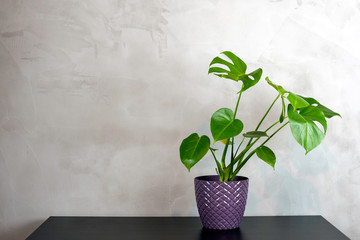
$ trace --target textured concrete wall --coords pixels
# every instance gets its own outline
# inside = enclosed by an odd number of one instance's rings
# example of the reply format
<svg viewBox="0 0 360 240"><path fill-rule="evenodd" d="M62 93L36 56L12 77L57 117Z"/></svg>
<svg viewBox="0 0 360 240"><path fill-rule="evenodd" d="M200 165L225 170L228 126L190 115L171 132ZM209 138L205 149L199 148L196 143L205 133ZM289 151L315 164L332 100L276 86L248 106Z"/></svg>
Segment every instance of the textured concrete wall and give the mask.
<svg viewBox="0 0 360 240"><path fill-rule="evenodd" d="M194 131L209 133L209 117L220 107L234 107L238 84L207 75L207 68L211 59L223 50L231 50L244 59L252 70L260 66L272 80L295 92L315 97L329 107L340 112L343 117L330 120L326 139L321 146L306 156L287 128L271 141L270 146L276 149L277 163L275 171L255 157L250 161L242 173L250 178L250 192L246 215L275 215L320 214L353 239L360 239L360 205L360 139L360 106L359 102L360 78L360 1L334 1L296 0L291 1L147 0L115 0L67 1L42 0L20 1L1 0L0 5L0 239L23 239L50 215L174 215L178 216L197 215L193 190L193 176L214 173L215 164L209 156L192 169L190 175L179 161L178 148L182 139ZM257 87L245 93L241 102L239 117L245 124L245 129L252 129L277 93L262 80ZM278 108L269 117L278 118Z"/></svg>

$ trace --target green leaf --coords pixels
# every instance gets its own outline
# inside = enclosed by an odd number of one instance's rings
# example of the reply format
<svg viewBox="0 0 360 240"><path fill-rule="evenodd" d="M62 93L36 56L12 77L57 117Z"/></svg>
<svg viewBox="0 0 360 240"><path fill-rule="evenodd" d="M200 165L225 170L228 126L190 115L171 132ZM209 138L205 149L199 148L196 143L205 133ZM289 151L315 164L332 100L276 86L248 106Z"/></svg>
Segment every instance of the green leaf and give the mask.
<svg viewBox="0 0 360 240"><path fill-rule="evenodd" d="M243 85L241 91L243 91L243 92L249 88L253 86L260 80L262 74L262 70L263 69L259 68L258 69L246 75L241 76L240 79L243 83ZM252 79L249 77L250 76L254 79Z"/></svg>
<svg viewBox="0 0 360 240"><path fill-rule="evenodd" d="M209 68L208 74L209 73L215 73L213 72L218 73L228 73L231 71L218 67L213 67Z"/></svg>
<svg viewBox="0 0 360 240"><path fill-rule="evenodd" d="M227 139L236 136L241 133L241 132L243 128L243 123L238 119L234 119L234 114L232 110L227 108L221 108L214 113L211 118L210 126L211 132L215 142L219 140Z"/></svg>
<svg viewBox="0 0 360 240"><path fill-rule="evenodd" d="M266 81L267 81L269 85L276 89L282 97L282 101L285 96L295 109L298 109L303 108L309 106L309 103L302 97L289 91L285 90L282 86L274 84L273 81L272 83L268 77L266 77ZM283 109L282 115L285 111ZM286 94L287 96L284 95Z"/></svg>
<svg viewBox="0 0 360 240"><path fill-rule="evenodd" d="M295 109L298 109L303 108L309 106L309 103L304 99L300 96L292 93L290 91L289 94L287 97L287 98L291 104Z"/></svg>
<svg viewBox="0 0 360 240"><path fill-rule="evenodd" d="M239 70L241 73L245 73L247 68L247 65L237 56L233 53L229 51L225 51L220 54L222 54L226 55L234 64Z"/></svg>
<svg viewBox="0 0 360 240"><path fill-rule="evenodd" d="M271 82L269 78L267 76L265 79L269 85L276 89L283 97L285 93L287 93L289 92L285 90L282 86L274 84L275 83Z"/></svg>
<svg viewBox="0 0 360 240"><path fill-rule="evenodd" d="M223 139L219 141L223 143L223 144L227 144L232 145L233 144L231 140L227 139Z"/></svg>
<svg viewBox="0 0 360 240"><path fill-rule="evenodd" d="M213 74L219 77L228 79L233 80L235 80L237 83L239 80L239 79L238 75L234 74L230 72L227 74L219 74L215 73Z"/></svg>
<svg viewBox="0 0 360 240"><path fill-rule="evenodd" d="M296 140L305 150L306 154L313 149L319 145L324 138L326 133L327 126L325 116L323 112L317 108L313 106L309 106L300 110L301 111L295 110L290 103L288 106L288 115L292 134ZM319 123L323 126L324 130L322 130L317 126L315 122Z"/></svg>
<svg viewBox="0 0 360 240"><path fill-rule="evenodd" d="M240 71L242 70L240 69L233 64L221 58L217 57L215 57L210 64L210 66L214 64L219 64L227 66L229 68L230 72L235 74L236 75L241 75L245 73Z"/></svg>
<svg viewBox="0 0 360 240"><path fill-rule="evenodd" d="M268 164L274 169L275 168L276 158L276 157L273 151L269 148L265 146L261 146L256 149L256 155L262 160Z"/></svg>
<svg viewBox="0 0 360 240"><path fill-rule="evenodd" d="M313 98L305 97L301 97L304 99L311 105L316 107L321 110L324 114L326 118L330 118L334 116L338 116L341 117L341 115L322 105L316 100Z"/></svg>
<svg viewBox="0 0 360 240"><path fill-rule="evenodd" d="M281 123L284 121L286 113L286 110L284 98L285 97L281 96L282 104L282 110L279 120L280 124Z"/></svg>
<svg viewBox="0 0 360 240"><path fill-rule="evenodd" d="M190 172L191 167L192 167L203 158L208 151L210 147L210 138L205 135L204 135L200 137L197 133L193 133L182 141L179 151L180 151L180 158L182 162L188 170Z"/></svg>
<svg viewBox="0 0 360 240"><path fill-rule="evenodd" d="M245 73L247 68L246 64L237 56L233 53L229 51L225 51L221 53L229 58L232 62L227 61L219 57L216 57L211 61L208 73L214 73L214 75L224 78L230 79L238 82L239 80L243 83L241 91L244 91L255 85L260 79L262 74L262 69L260 68L248 74ZM217 67L211 66L215 64L223 65L221 67Z"/></svg>
<svg viewBox="0 0 360 240"><path fill-rule="evenodd" d="M327 128L327 123L324 115L323 112L315 107L311 106L307 107L302 109L300 109L299 114L306 119L310 120L315 122L316 121L320 123L323 127L325 135L326 134Z"/></svg>
<svg viewBox="0 0 360 240"><path fill-rule="evenodd" d="M259 131L250 131L245 133L244 132L243 136L249 138L267 137L269 136L265 133L267 132Z"/></svg>
<svg viewBox="0 0 360 240"><path fill-rule="evenodd" d="M279 121L281 124L284 120L284 116L285 115L281 114L279 120Z"/></svg>

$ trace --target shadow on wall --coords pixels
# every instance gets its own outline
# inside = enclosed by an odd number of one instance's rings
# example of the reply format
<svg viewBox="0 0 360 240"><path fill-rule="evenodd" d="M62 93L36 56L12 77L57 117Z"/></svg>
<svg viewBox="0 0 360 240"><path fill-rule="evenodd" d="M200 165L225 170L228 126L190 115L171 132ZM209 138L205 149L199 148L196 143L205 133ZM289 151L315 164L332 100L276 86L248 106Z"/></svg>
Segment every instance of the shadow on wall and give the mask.
<svg viewBox="0 0 360 240"><path fill-rule="evenodd" d="M25 224L12 227L11 228L4 231L1 231L0 235L0 239L5 240L14 240L25 239L37 228L38 228L45 219L44 220L40 220L30 221L31 222Z"/></svg>

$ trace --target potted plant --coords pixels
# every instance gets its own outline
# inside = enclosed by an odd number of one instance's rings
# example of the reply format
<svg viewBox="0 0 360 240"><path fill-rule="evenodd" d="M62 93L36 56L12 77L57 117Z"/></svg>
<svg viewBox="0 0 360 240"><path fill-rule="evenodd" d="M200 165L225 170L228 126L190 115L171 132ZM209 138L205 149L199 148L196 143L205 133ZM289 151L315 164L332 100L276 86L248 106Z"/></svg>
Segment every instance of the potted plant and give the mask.
<svg viewBox="0 0 360 240"><path fill-rule="evenodd" d="M197 163L210 151L216 163L216 175L196 177L194 181L197 205L201 220L204 226L211 229L232 229L239 227L245 208L248 189L248 178L237 175L247 162L255 155L274 168L276 161L275 153L265 144L271 139L284 127L289 126L294 139L305 149L305 155L319 145L324 138L327 130L327 118L340 115L321 104L313 98L301 96L284 89L282 86L274 84L267 76L264 80L277 91L277 95L253 131L242 133L244 126L243 122L236 117L240 100L243 93L258 83L262 75L262 68L246 74L247 66L240 58L230 51L220 53L226 56L230 60L226 60L216 56L210 63L208 72L220 77L242 83L237 91L238 97L234 111L228 108L221 108L212 115L210 122L210 130L214 143L221 141L224 145L221 156L218 158L215 153L216 149L211 146L210 138L205 135L200 136L196 133L192 133L182 141L179 151L181 161L189 171ZM282 107L281 113L274 123L264 128L261 125L278 99Z"/></svg>

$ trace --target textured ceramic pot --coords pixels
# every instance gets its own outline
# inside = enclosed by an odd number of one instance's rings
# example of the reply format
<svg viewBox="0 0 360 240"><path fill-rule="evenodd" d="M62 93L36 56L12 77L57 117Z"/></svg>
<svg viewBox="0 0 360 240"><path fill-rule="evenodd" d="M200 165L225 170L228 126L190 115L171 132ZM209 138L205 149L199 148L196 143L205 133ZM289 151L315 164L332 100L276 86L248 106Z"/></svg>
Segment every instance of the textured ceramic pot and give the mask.
<svg viewBox="0 0 360 240"><path fill-rule="evenodd" d="M246 204L249 178L238 176L233 181L227 182L220 182L218 175L211 175L209 176L202 176L194 178L195 188L196 200L199 213L203 226L210 229L223 230L238 228L244 213Z"/></svg>

